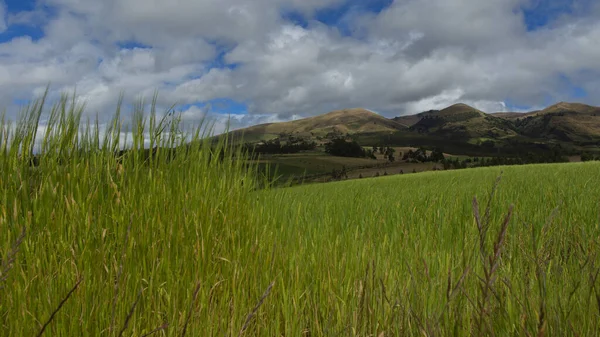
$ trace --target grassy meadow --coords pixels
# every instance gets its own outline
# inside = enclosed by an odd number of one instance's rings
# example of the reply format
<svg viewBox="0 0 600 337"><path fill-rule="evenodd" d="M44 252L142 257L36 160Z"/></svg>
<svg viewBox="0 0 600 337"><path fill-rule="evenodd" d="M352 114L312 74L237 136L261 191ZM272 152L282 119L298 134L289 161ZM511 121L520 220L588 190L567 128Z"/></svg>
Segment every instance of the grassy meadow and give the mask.
<svg viewBox="0 0 600 337"><path fill-rule="evenodd" d="M118 156L121 133L119 109L106 133L94 122L81 129L82 108L65 98L46 110L41 99L23 110L21 122L11 124L3 118L0 129L0 336L474 336L591 336L600 331L600 164L591 162L430 172L285 188L256 188L265 185L245 163L244 155L224 141L211 149L200 126L183 152L168 149L183 146L185 137L178 137L175 126L138 106L130 129L132 149ZM40 116L48 113L46 127L36 135ZM142 151L147 136L151 146L162 145L154 152ZM34 161L32 153L36 137L42 141Z"/></svg>

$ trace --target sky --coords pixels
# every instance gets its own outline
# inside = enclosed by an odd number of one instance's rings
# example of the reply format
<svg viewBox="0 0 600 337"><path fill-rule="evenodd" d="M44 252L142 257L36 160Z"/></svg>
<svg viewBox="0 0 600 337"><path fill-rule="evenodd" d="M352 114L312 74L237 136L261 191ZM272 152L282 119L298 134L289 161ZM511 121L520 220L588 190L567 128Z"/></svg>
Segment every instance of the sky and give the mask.
<svg viewBox="0 0 600 337"><path fill-rule="evenodd" d="M101 121L111 118L120 94L130 103L141 97L148 99L158 90L160 106L166 107L175 104L185 123L193 124L208 116L221 127L229 120L232 128L309 117L337 109L362 107L389 117L412 114L461 102L489 112L534 110L562 101L600 105L600 1L592 0L180 0L0 0L0 105L15 116L21 104L38 96L50 85L50 99L56 99L62 93L75 93L87 105L86 114L99 115Z"/></svg>

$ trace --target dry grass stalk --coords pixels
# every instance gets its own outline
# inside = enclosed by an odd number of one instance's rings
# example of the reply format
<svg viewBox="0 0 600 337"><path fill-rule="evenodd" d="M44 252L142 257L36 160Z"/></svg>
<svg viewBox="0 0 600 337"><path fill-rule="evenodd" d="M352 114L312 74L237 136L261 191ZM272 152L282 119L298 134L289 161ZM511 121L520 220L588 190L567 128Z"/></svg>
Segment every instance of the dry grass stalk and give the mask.
<svg viewBox="0 0 600 337"><path fill-rule="evenodd" d="M532 226L533 234L533 247L532 247L534 254L536 265L536 276L541 299L539 311L540 312L537 327L537 337L546 336L546 267L549 261L549 256L547 256L548 247L547 246L547 242L542 248L541 254L537 245L537 240L541 238L536 236L534 228ZM556 207L546 221L543 227L542 226L540 237L543 239L548 235L550 227L554 218L558 212L559 207Z"/></svg>
<svg viewBox="0 0 600 337"><path fill-rule="evenodd" d="M593 271L591 275L590 276L590 285L591 283L589 298L590 296L591 298L592 292L595 296L597 307L600 314L600 293L597 288L596 285L597 280L599 275L600 275L600 268L598 268L594 274ZM594 268L593 265L592 268Z"/></svg>
<svg viewBox="0 0 600 337"><path fill-rule="evenodd" d="M490 193L483 218L481 218L478 201L477 202L476 196L473 200L473 208L474 214L478 229L480 241L480 251L482 258L486 255L485 252L486 251L485 244L488 229L489 229L491 213L491 204L494 197L497 189L502 177L502 171L501 174L497 177L493 186Z"/></svg>
<svg viewBox="0 0 600 337"><path fill-rule="evenodd" d="M545 306L542 300L542 304L540 304L540 315L538 325L538 330L537 337L542 337L546 335L546 327L545 310Z"/></svg>
<svg viewBox="0 0 600 337"><path fill-rule="evenodd" d="M191 317L192 312L201 286L201 282L198 282L195 289L191 303L184 324L182 331L181 337L184 337L186 334L189 321Z"/></svg>
<svg viewBox="0 0 600 337"><path fill-rule="evenodd" d="M252 311L247 317L244 324L241 329L238 335L238 336L242 336L248 327L252 319L264 301L270 293L272 288L274 285L275 281L273 281L268 287L261 297L256 305L253 309Z"/></svg>
<svg viewBox="0 0 600 337"><path fill-rule="evenodd" d="M169 325L168 322L164 322L162 325L155 329L141 336L142 337L146 337L163 330L165 330L167 329Z"/></svg>
<svg viewBox="0 0 600 337"><path fill-rule="evenodd" d="M488 310L488 306L491 295L496 293L493 287L496 279L496 272L498 268L500 259L500 255L505 241L507 229L513 214L513 205L510 206L499 231L491 252L488 252L486 246L487 234L490 223L490 216L491 202L501 178L499 175L494 185L487 204L484 218L482 219L480 215L478 202L476 196L473 200L473 210L479 234L479 243L480 257L482 262L484 275L479 278L481 282L480 287L480 292L481 296L477 304L476 333L480 335L485 334L493 334L489 327L489 323L485 318L489 315Z"/></svg>
<svg viewBox="0 0 600 337"><path fill-rule="evenodd" d="M130 309L126 318L123 326L118 335L120 337L121 337L124 332L127 328L130 320L141 297L143 289L139 289L141 290L139 291L135 301Z"/></svg>
<svg viewBox="0 0 600 337"><path fill-rule="evenodd" d="M580 336L578 332L577 334L577 330L576 332L575 330L572 323L570 322L569 321L569 326L571 330L571 331L575 337L579 337Z"/></svg>
<svg viewBox="0 0 600 337"><path fill-rule="evenodd" d="M452 300L456 295L462 288L464 280L470 271L470 267L467 267L453 288L452 285L452 277L451 272L449 269L448 276L446 296L446 302L436 321L436 325L439 329L440 322L444 314L448 308Z"/></svg>
<svg viewBox="0 0 600 337"><path fill-rule="evenodd" d="M63 299L57 307L52 313L49 318L45 323L40 330L37 335L37 337L41 336L45 331L48 326L52 321L57 313L58 313L65 303L71 296L81 283L83 279L83 277L81 277Z"/></svg>

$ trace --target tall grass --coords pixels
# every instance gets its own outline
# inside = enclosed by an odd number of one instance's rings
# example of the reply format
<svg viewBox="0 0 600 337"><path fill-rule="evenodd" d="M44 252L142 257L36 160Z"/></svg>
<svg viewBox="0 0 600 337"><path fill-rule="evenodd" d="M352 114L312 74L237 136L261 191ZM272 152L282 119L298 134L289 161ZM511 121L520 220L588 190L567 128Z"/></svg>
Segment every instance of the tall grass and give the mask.
<svg viewBox="0 0 600 337"><path fill-rule="evenodd" d="M600 188L599 165L586 163L474 169L461 172L445 171L299 187L271 191L263 196L275 218L288 220L275 227L273 238L281 244L276 255L288 257L275 269L283 271L282 280L293 280L281 298L274 292L272 301L282 300L281 309L291 306L290 317L297 312L293 303L304 305L301 317L310 331L326 335L343 330L343 335L377 336L383 335L524 336L580 336L595 335L600 327L600 307L598 287L600 235L599 212ZM504 174L495 188L493 183L503 170Z"/></svg>
<svg viewBox="0 0 600 337"><path fill-rule="evenodd" d="M594 335L600 328L600 213L599 164L591 163L492 168L386 177L282 189L256 189L265 184L256 178L256 169L224 138L214 145L201 125L186 136L179 134L177 119L159 117L155 107L146 114L143 103L135 106L130 139L124 140L120 101L108 127L82 121L85 107L66 96L46 111L44 97L24 109L15 125L2 118L0 130L0 335L12 336L340 336L403 336L407 335L578 336ZM120 151L123 143L131 144L130 151ZM494 184L503 169L502 180Z"/></svg>
<svg viewBox="0 0 600 337"><path fill-rule="evenodd" d="M198 303L206 303L211 287L216 284L236 294L235 298L251 298L267 284L252 280L238 270L222 270L228 252L235 251L244 257L249 244L247 240L257 235L251 225L250 193L256 183L251 166L247 169L241 153L235 153L225 141L209 145L201 126L192 132L192 141L183 146L187 137L177 137L176 125L158 117L154 110L146 117L140 103L134 112L129 151L120 151L122 124L119 104L115 117L104 133L100 124L81 124L83 108L65 96L48 110L44 110L44 97L27 107L15 125L5 121L0 125L2 141L0 184L0 255L3 264L0 303L0 335L21 336L36 335L78 279L84 280L46 328L46 334L54 336L144 334L166 323L170 334L180 333L187 314L191 312L187 333L198 335L212 318L205 315L224 315L230 311L229 304L214 301L210 310ZM240 328L249 306L236 308L236 329ZM190 308L194 287L199 281L201 285L197 302ZM37 127L42 115L48 121L43 128ZM153 152L143 147L146 142L152 145ZM227 154L220 160L218 154L223 151ZM26 233L21 242L19 238L24 229Z"/></svg>

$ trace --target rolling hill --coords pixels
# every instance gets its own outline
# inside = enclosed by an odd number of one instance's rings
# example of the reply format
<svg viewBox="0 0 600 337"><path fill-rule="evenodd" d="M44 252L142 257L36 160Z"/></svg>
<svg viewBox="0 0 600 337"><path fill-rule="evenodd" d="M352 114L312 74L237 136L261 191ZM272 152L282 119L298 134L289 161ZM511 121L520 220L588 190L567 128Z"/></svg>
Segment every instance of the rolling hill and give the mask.
<svg viewBox="0 0 600 337"><path fill-rule="evenodd" d="M561 144L571 148L595 146L600 145L600 108L578 103L561 102L545 109L524 113L505 112L489 114L465 104L456 104L441 110L432 110L413 115L402 116L389 119L365 109L351 109L337 110L318 116L287 122L263 124L231 132L236 137L243 135L244 142L252 142L277 138L284 134L300 136L316 140L349 134L354 136L363 145L368 146L380 144L387 144L399 146L443 146L468 152L477 152L481 145L504 148L509 153L528 149L547 150L547 145L555 146Z"/></svg>
<svg viewBox="0 0 600 337"><path fill-rule="evenodd" d="M600 141L600 108L578 103L571 103L561 102L545 109L523 114L519 116L513 115L506 119L512 121L519 133L529 137L583 144L588 143L592 143Z"/></svg>
<svg viewBox="0 0 600 337"><path fill-rule="evenodd" d="M489 138L494 139L510 137L517 134L512 124L505 119L493 116L465 104L456 104L442 110L433 110L410 116L395 117L393 120L403 124L410 125L410 129L419 133L471 141Z"/></svg>
<svg viewBox="0 0 600 337"><path fill-rule="evenodd" d="M338 134L387 133L391 133L407 129L407 126L365 109L357 108L353 109L336 110L322 115L286 122L262 124L234 131L231 133L234 137L243 136L244 140L249 141L257 141L275 138L282 134L293 134L298 136L313 137L324 137L330 134Z"/></svg>

